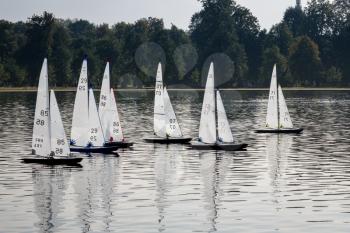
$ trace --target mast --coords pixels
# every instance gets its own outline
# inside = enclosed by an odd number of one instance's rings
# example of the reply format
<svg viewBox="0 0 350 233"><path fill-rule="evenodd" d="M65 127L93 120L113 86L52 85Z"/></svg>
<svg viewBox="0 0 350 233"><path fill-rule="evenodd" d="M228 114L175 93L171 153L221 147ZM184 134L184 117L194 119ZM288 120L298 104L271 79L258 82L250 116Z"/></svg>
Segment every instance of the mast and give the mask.
<svg viewBox="0 0 350 233"><path fill-rule="evenodd" d="M214 104L215 108L215 117L216 133L216 140L218 140L218 119L217 121L218 117L217 104L217 95L218 89L215 89L214 98L215 106Z"/></svg>
<svg viewBox="0 0 350 233"><path fill-rule="evenodd" d="M277 108L277 115L278 129L280 129L280 113L279 102L279 98L278 85L277 70L277 66L276 68L276 84L277 88L276 86L277 94L276 92L277 102L276 100Z"/></svg>

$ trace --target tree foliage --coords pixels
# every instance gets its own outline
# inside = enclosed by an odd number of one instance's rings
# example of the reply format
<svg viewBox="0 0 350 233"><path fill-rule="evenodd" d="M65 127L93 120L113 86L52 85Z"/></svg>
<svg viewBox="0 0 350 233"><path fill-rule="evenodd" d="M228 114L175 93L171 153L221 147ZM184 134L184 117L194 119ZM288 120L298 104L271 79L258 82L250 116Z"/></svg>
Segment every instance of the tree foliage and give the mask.
<svg viewBox="0 0 350 233"><path fill-rule="evenodd" d="M25 22L13 23L0 19L0 86L36 86L43 57L48 57L49 65L50 84L54 86L76 86L83 57L88 57L89 80L92 86L99 87L105 63L110 60L112 75L112 84L125 87L136 86L153 86L156 64L162 60L165 73L165 80L170 85L185 85L195 87L201 86L204 75L210 60L222 64L216 71L218 79L226 80L219 85L225 87L243 86L248 87L267 86L271 75L273 64L278 63L278 74L283 85L296 86L337 86L350 84L350 2L346 0L311 0L304 8L294 7L286 9L283 19L269 30L261 30L257 18L246 8L238 4L233 0L200 0L203 8L192 16L188 32L175 27L165 28L162 19L152 18L145 18L132 23L119 22L113 25L96 25L84 20L56 19L53 14L45 12L41 15L34 15ZM156 46L141 50L154 43Z"/></svg>

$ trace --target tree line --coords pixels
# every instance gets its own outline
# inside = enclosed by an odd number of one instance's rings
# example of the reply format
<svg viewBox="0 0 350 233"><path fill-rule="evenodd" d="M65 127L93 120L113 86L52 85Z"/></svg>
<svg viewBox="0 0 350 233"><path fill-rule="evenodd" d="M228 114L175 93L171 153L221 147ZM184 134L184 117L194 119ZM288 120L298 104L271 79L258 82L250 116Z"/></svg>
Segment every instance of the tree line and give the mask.
<svg viewBox="0 0 350 233"><path fill-rule="evenodd" d="M132 23L119 22L113 25L102 24L98 25L82 20L58 19L52 14L44 11L42 15L34 15L25 22L10 22L0 19L0 86L5 87L36 86L43 58L47 56L49 63L50 86L76 86L79 75L82 59L87 56L90 83L96 88L100 84L105 63L110 60L112 75L112 84L121 87L136 87L153 86L157 63L162 60L165 70L165 80L168 85L195 87L203 86L203 77L209 62L214 60L216 67L215 72L220 81L218 87L266 87L269 82L273 65L277 62L280 81L285 86L306 86L310 87L329 86L349 86L350 79L350 2L346 0L312 0L303 8L297 6L286 9L282 20L268 31L260 28L257 18L246 8L231 0L200 0L203 9L193 15L187 32L172 25L170 29L165 27L162 19L152 18L145 18Z"/></svg>

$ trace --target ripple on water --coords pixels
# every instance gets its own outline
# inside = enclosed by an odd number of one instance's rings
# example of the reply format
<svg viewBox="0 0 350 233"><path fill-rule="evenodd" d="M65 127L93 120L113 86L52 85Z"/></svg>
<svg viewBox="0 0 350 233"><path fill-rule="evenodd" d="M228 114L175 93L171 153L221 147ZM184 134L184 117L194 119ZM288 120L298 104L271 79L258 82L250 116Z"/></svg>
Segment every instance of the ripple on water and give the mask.
<svg viewBox="0 0 350 233"><path fill-rule="evenodd" d="M242 152L200 152L186 149L184 145L156 145L143 143L142 138L152 134L153 93L149 91L117 93L125 134L128 139L135 142L134 149L118 151L120 158L113 155L94 155L83 160L82 167L48 166L21 164L19 158L29 154L36 93L0 93L0 196L0 232L8 232L179 232L347 232L349 227L350 199L350 121L350 94L346 92L307 92L289 91L285 93L292 117L296 125L305 127L303 135L268 135L256 134L252 132L264 124L267 92L223 91L222 95L230 123L237 140L250 143L249 150ZM185 135L196 137L198 130L202 92L180 91L168 91ZM74 96L74 92L58 92L57 96L67 134L70 128Z"/></svg>

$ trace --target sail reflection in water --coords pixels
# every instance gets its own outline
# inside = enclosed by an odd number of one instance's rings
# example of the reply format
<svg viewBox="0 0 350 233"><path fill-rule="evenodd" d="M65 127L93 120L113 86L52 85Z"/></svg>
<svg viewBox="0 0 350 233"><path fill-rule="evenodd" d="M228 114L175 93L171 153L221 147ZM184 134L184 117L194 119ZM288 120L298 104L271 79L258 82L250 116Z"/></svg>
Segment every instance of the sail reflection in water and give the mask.
<svg viewBox="0 0 350 233"><path fill-rule="evenodd" d="M116 197L112 197L115 190L117 190L117 186L119 169L119 158L112 156L107 156L97 162L92 159L88 161L87 169L76 175L74 182L74 188L77 194L76 206L78 218L79 218L81 227L81 232L108 232L111 230L111 226L113 214L112 206L115 201L117 203Z"/></svg>
<svg viewBox="0 0 350 233"><path fill-rule="evenodd" d="M50 167L35 166L37 167L33 167L32 173L34 188L34 198L35 212L40 220L35 224L40 231L41 232L55 232L65 223L60 220L59 215L62 213L64 208L68 208L64 204L64 196L69 184L70 178L70 169L62 167L48 168Z"/></svg>

